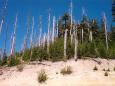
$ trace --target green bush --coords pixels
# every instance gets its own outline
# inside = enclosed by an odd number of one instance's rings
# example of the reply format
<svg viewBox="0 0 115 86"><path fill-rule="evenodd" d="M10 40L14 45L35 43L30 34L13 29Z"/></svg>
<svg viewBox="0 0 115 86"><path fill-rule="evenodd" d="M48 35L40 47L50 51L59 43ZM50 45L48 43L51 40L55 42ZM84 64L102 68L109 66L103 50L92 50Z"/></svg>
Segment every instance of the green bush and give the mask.
<svg viewBox="0 0 115 86"><path fill-rule="evenodd" d="M45 74L45 70L42 69L39 73L38 76L38 82L42 83L46 81L48 78L46 72Z"/></svg>
<svg viewBox="0 0 115 86"><path fill-rule="evenodd" d="M71 59L70 58L74 57L74 52L75 44L73 43L72 45L70 39L68 39L67 42L67 59Z"/></svg>
<svg viewBox="0 0 115 86"><path fill-rule="evenodd" d="M13 57L9 57L8 62L8 66L11 66L9 67L14 66L20 64L20 62L19 58L14 58L14 55Z"/></svg>
<svg viewBox="0 0 115 86"><path fill-rule="evenodd" d="M0 65L2 66L7 64L7 58L2 58L4 59L0 60Z"/></svg>
<svg viewBox="0 0 115 86"><path fill-rule="evenodd" d="M50 45L50 50L49 48L50 54L50 59L53 61L58 61L63 60L64 54L64 49L63 45L64 47L64 42L63 38L58 38L60 39L55 40L55 42Z"/></svg>
<svg viewBox="0 0 115 86"><path fill-rule="evenodd" d="M41 61L44 60L48 60L48 58L47 49L45 48L40 47L36 47L32 49L32 56L31 60L33 61L37 60Z"/></svg>
<svg viewBox="0 0 115 86"><path fill-rule="evenodd" d="M29 49L25 49L24 53L23 54L23 60L25 61L29 61L30 59L31 50Z"/></svg>
<svg viewBox="0 0 115 86"><path fill-rule="evenodd" d="M97 46L99 54L99 57L103 58L107 58L107 50L105 44L103 42L99 42Z"/></svg>

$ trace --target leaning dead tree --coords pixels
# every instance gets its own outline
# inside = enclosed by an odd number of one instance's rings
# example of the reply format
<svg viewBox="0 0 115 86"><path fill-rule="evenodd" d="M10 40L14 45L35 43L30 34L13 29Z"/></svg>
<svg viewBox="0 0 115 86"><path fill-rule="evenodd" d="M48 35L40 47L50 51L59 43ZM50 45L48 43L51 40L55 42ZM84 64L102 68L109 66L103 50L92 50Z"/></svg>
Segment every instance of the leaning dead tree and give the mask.
<svg viewBox="0 0 115 86"><path fill-rule="evenodd" d="M50 37L50 13L49 11L48 23L48 28L47 41L47 52L49 55L49 49Z"/></svg>
<svg viewBox="0 0 115 86"><path fill-rule="evenodd" d="M8 25L6 23L6 31L4 43L4 49L3 56L6 60L7 56L7 55L6 52L7 54L6 50L6 46L8 34Z"/></svg>
<svg viewBox="0 0 115 86"><path fill-rule="evenodd" d="M11 50L10 55L13 55L15 50L15 46L16 34L17 25L18 15L16 15L14 26L13 37L12 37Z"/></svg>
<svg viewBox="0 0 115 86"><path fill-rule="evenodd" d="M4 0L4 4L3 2L4 5L2 9L1 10L1 18L2 16L0 23L0 34L1 34L2 29L5 18L6 11L8 2L8 0Z"/></svg>
<svg viewBox="0 0 115 86"><path fill-rule="evenodd" d="M71 45L73 42L73 36L72 32L73 28L73 4L71 0L70 7L70 18L71 16L70 23L71 23L70 26L70 31L71 41Z"/></svg>
<svg viewBox="0 0 115 86"><path fill-rule="evenodd" d="M30 24L29 26L30 22L30 18L28 16L27 26L27 30L25 34L24 39L22 46L22 50L20 51L22 51L22 55L20 60L22 63L23 59L24 51L25 51L27 44L27 42L29 34Z"/></svg>
<svg viewBox="0 0 115 86"><path fill-rule="evenodd" d="M32 29L30 37L30 49L31 51L30 56L30 60L31 62L32 54L33 42L33 38L34 26L34 17L32 17Z"/></svg>
<svg viewBox="0 0 115 86"><path fill-rule="evenodd" d="M52 43L54 43L55 33L55 16L53 16L53 26L52 30L53 28L52 33Z"/></svg>
<svg viewBox="0 0 115 86"><path fill-rule="evenodd" d="M17 14L15 19L14 26L14 30L12 35L11 36L11 43L10 56L8 59L7 63L8 61L8 65L9 64L12 57L12 55L14 59L16 59L15 54L15 48L16 36L17 23L18 19L18 15Z"/></svg>
<svg viewBox="0 0 115 86"><path fill-rule="evenodd" d="M108 37L107 30L106 17L105 12L103 15L103 19L105 32L106 45L106 49L108 50Z"/></svg>
<svg viewBox="0 0 115 86"><path fill-rule="evenodd" d="M39 29L38 27L39 31L39 38L38 41L39 39L38 45L41 46L42 34L42 16L40 16L39 19Z"/></svg>

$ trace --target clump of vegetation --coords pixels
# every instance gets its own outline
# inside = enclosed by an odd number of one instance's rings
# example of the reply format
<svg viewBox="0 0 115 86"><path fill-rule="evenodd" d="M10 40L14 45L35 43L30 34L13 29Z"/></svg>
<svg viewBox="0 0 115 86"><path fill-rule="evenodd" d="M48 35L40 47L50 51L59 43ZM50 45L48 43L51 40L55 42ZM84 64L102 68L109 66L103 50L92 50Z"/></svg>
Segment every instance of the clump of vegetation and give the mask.
<svg viewBox="0 0 115 86"><path fill-rule="evenodd" d="M38 82L41 83L45 82L48 78L46 73L45 70L42 69L39 73L38 76Z"/></svg>
<svg viewBox="0 0 115 86"><path fill-rule="evenodd" d="M106 71L104 67L103 71Z"/></svg>
<svg viewBox="0 0 115 86"><path fill-rule="evenodd" d="M64 66L66 67L62 68L60 73L64 75L71 74L72 73L72 69L71 66Z"/></svg>
<svg viewBox="0 0 115 86"><path fill-rule="evenodd" d="M115 72L115 65L113 69Z"/></svg>
<svg viewBox="0 0 115 86"><path fill-rule="evenodd" d="M17 66L17 71L22 72L24 68L24 65L22 64L18 65Z"/></svg>
<svg viewBox="0 0 115 86"><path fill-rule="evenodd" d="M110 69L108 67L107 71L110 72Z"/></svg>
<svg viewBox="0 0 115 86"><path fill-rule="evenodd" d="M104 76L108 76L108 72L106 72L105 71Z"/></svg>
<svg viewBox="0 0 115 86"><path fill-rule="evenodd" d="M50 45L49 50L50 56L50 60L54 62L59 61L65 59L63 58L64 56L63 55L64 51L63 47L64 45L64 41L63 43L64 39L63 38L60 38L56 39L54 43Z"/></svg>
<svg viewBox="0 0 115 86"><path fill-rule="evenodd" d="M14 57L10 57L7 62L7 63L9 67L14 66L20 64L20 62L19 58Z"/></svg>
<svg viewBox="0 0 115 86"><path fill-rule="evenodd" d="M98 69L96 65L93 69L95 71L99 70Z"/></svg>

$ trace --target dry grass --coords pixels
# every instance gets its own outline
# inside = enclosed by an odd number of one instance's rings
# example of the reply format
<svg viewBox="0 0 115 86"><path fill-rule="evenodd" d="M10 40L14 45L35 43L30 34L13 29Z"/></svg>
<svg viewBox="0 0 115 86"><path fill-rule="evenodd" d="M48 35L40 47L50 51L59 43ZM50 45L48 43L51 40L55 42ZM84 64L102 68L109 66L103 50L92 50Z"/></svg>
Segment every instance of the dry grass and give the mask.
<svg viewBox="0 0 115 86"><path fill-rule="evenodd" d="M98 70L97 66L94 66L93 70L96 71Z"/></svg>
<svg viewBox="0 0 115 86"><path fill-rule="evenodd" d="M60 73L64 75L71 74L72 73L72 69L71 66L64 66L66 67L62 68Z"/></svg>
<svg viewBox="0 0 115 86"><path fill-rule="evenodd" d="M17 66L17 71L22 72L24 68L24 65L22 64L18 65Z"/></svg>
<svg viewBox="0 0 115 86"><path fill-rule="evenodd" d="M45 82L48 78L46 73L44 69L43 69L39 72L38 77L38 82L41 83Z"/></svg>
<svg viewBox="0 0 115 86"><path fill-rule="evenodd" d="M105 71L104 76L108 76L108 72L106 72Z"/></svg>

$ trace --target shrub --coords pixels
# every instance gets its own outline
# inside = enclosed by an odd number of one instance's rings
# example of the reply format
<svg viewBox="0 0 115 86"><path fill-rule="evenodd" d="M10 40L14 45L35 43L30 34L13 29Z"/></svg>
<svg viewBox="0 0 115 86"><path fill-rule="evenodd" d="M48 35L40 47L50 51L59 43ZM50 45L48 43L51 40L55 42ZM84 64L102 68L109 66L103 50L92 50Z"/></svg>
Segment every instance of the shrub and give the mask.
<svg viewBox="0 0 115 86"><path fill-rule="evenodd" d="M4 59L0 60L0 65L2 66L7 64L7 58L2 58Z"/></svg>
<svg viewBox="0 0 115 86"><path fill-rule="evenodd" d="M73 43L72 45L71 42L68 38L67 43L67 59L69 59L73 57L74 57L74 52L75 44Z"/></svg>
<svg viewBox="0 0 115 86"><path fill-rule="evenodd" d="M30 49L25 49L24 53L23 54L23 60L25 61L29 61L30 60L30 56L31 52Z"/></svg>
<svg viewBox="0 0 115 86"><path fill-rule="evenodd" d="M105 71L105 68L102 70Z"/></svg>
<svg viewBox="0 0 115 86"><path fill-rule="evenodd" d="M39 73L38 78L38 82L42 83L46 81L48 78L46 72L45 74L45 70L42 69Z"/></svg>
<svg viewBox="0 0 115 86"><path fill-rule="evenodd" d="M60 39L55 40L55 42L50 45L49 54L50 52L50 58L53 62L63 60L64 58L63 59L64 55L63 52L64 54L64 50L63 46L64 42L63 38L58 38Z"/></svg>
<svg viewBox="0 0 115 86"><path fill-rule="evenodd" d="M105 42L99 42L98 47L97 45L97 50L99 53L99 57L106 58L107 58L107 52L106 47L104 43Z"/></svg>
<svg viewBox="0 0 115 86"><path fill-rule="evenodd" d="M108 67L107 71L110 72L110 69Z"/></svg>
<svg viewBox="0 0 115 86"><path fill-rule="evenodd" d="M24 68L24 65L22 64L18 65L17 66L17 70L20 72L22 72Z"/></svg>
<svg viewBox="0 0 115 86"><path fill-rule="evenodd" d="M62 68L60 73L64 75L71 74L72 72L72 70L70 66L65 66L67 67Z"/></svg>
<svg viewBox="0 0 115 86"><path fill-rule="evenodd" d="M85 56L87 52L87 48L86 47L87 43L85 42L83 43L79 43L78 46L78 55L81 56Z"/></svg>
<svg viewBox="0 0 115 86"><path fill-rule="evenodd" d="M108 72L106 72L105 71L104 76L108 76Z"/></svg>
<svg viewBox="0 0 115 86"><path fill-rule="evenodd" d="M36 47L32 49L32 56L31 60L33 61L37 60L41 61L44 60L48 60L48 58L47 49L42 47Z"/></svg>
<svg viewBox="0 0 115 86"><path fill-rule="evenodd" d="M20 64L20 62L19 58L14 58L14 56L10 57L12 58L9 57L8 62L8 66L11 66L9 67L14 66Z"/></svg>
<svg viewBox="0 0 115 86"><path fill-rule="evenodd" d="M115 72L115 65L113 69Z"/></svg>
<svg viewBox="0 0 115 86"><path fill-rule="evenodd" d="M93 69L95 71L99 70L98 69L96 65Z"/></svg>

